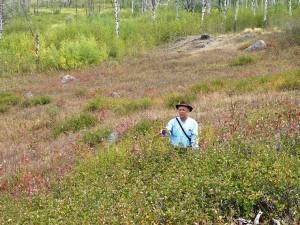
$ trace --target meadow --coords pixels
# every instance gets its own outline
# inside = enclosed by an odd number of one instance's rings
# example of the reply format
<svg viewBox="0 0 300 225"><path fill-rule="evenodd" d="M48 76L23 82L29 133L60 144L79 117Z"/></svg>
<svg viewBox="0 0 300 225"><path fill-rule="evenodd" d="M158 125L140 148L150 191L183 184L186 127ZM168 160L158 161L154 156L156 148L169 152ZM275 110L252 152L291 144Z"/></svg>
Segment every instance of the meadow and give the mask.
<svg viewBox="0 0 300 225"><path fill-rule="evenodd" d="M274 219L280 220L282 224L299 224L300 186L300 113L299 109L300 71L299 9L295 7L292 18L281 8L270 10L268 28L244 30L253 26L262 27L262 13L258 10L255 18L246 11L241 13L239 23L234 27L233 11L228 10L228 20L224 21L215 10L200 28L199 13L180 12L180 18L175 20L176 13L166 7L161 7L156 21L151 20L150 14L132 16L129 10L121 10L122 18L120 38L114 38L113 17L108 10L87 18L81 10L76 20L71 9L54 14L42 9L40 15L31 16L32 26L41 36L41 50L38 61L32 51L33 43L23 18L16 18L6 25L6 36L1 41L0 52L6 61L0 81L0 224L237 224L236 219L242 217L252 221L259 210L264 211L260 224L268 224ZM159 131L176 113L173 106L181 100L187 100L196 108L190 115L200 123L200 151L175 151L168 143L168 139L160 136ZM210 32L215 39L222 32L220 38L233 44L204 50L187 49L179 51L175 48L183 36L205 32ZM268 44L264 50L245 54L244 49L258 39L262 39ZM77 79L67 84L61 84L61 77L66 74L73 75Z"/></svg>

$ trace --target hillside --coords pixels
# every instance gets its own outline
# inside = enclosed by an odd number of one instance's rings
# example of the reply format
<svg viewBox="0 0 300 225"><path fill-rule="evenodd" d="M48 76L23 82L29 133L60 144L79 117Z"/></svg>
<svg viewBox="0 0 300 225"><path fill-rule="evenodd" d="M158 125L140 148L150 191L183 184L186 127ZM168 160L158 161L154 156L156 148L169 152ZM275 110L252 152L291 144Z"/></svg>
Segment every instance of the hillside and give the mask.
<svg viewBox="0 0 300 225"><path fill-rule="evenodd" d="M300 112L300 46L287 42L280 31L247 30L241 33L213 36L208 40L200 40L200 35L181 38L146 53L118 60L110 60L92 68L67 72L8 77L1 78L0 87L3 91L0 95L1 116L0 127L0 189L2 193L0 197L0 224L66 224L194 224L230 224L239 217L253 219L259 209L263 210L265 225L274 217L290 224L299 224L300 186L299 182L300 150L299 140ZM196 109L191 115L201 126L201 152L184 154L170 150L166 140L157 136L158 131L176 113L172 106L182 99L188 99ZM244 49L260 39L266 41L267 47L260 51L245 54ZM68 74L76 79L62 84L62 77ZM112 134L118 137L115 141Z"/></svg>

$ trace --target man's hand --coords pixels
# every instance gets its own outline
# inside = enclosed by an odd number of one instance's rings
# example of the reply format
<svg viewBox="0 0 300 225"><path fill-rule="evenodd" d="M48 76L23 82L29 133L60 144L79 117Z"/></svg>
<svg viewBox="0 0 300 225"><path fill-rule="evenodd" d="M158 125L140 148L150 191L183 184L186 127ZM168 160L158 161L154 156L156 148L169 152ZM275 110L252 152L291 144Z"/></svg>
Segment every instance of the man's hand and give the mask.
<svg viewBox="0 0 300 225"><path fill-rule="evenodd" d="M161 128L160 135L162 136L166 136L168 132L169 131L165 128L163 128L162 130Z"/></svg>

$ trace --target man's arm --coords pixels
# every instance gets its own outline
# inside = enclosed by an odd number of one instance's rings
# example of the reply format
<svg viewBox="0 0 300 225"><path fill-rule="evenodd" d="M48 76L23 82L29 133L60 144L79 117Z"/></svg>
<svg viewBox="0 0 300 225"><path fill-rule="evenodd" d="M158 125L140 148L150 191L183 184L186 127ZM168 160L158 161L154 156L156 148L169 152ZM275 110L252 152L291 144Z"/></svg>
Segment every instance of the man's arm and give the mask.
<svg viewBox="0 0 300 225"><path fill-rule="evenodd" d="M172 120L170 120L167 125L166 127L161 130L161 134L164 136L169 135L172 131L173 124Z"/></svg>

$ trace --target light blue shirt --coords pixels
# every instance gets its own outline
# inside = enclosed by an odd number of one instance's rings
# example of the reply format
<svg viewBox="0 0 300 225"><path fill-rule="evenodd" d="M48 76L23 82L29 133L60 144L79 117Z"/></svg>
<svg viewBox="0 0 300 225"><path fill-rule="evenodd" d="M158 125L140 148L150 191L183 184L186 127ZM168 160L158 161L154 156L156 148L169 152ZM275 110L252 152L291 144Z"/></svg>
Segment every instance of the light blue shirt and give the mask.
<svg viewBox="0 0 300 225"><path fill-rule="evenodd" d="M177 147L181 147L185 148L187 147L191 147L195 150L199 148L198 141L198 123L193 119L189 117L188 117L185 122L181 121L180 117L177 117L186 133L191 139L191 143L184 133L176 119L176 118L171 119L168 123L166 127L169 132L170 143L175 146Z"/></svg>

